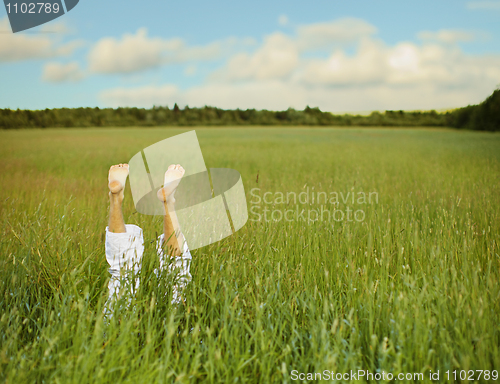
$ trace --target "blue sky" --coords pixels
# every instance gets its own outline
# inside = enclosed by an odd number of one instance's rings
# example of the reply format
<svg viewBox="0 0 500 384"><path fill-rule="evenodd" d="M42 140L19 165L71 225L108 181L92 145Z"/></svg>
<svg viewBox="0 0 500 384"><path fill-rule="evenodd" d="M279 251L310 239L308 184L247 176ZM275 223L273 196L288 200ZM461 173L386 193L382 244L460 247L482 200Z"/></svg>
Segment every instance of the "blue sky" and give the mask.
<svg viewBox="0 0 500 384"><path fill-rule="evenodd" d="M425 0L414 2L396 0L320 1L213 1L192 1L174 2L151 0L145 2L80 0L79 4L67 14L38 28L12 35L4 7L0 12L0 108L108 107L127 106L149 107L156 105L216 106L221 108L302 109L308 105L334 112L348 112L393 109L446 109L479 102L489 95L500 83L500 1Z"/></svg>

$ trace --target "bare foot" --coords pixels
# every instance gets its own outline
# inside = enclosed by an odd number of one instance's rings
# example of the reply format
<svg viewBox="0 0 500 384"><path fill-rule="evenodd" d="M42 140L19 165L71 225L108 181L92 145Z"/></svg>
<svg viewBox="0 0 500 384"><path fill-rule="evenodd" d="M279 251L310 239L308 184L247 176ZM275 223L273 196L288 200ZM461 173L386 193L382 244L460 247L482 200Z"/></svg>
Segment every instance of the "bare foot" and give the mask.
<svg viewBox="0 0 500 384"><path fill-rule="evenodd" d="M123 200L124 194L124 190L127 177L129 173L129 164L119 164L111 166L109 171L108 180L109 181L108 185L110 192L110 196L115 196L121 200L119 201Z"/></svg>
<svg viewBox="0 0 500 384"><path fill-rule="evenodd" d="M181 165L177 164L178 165L172 164L168 168L165 174L164 183L163 187L157 193L158 198L163 202L171 203L175 202L174 195L176 189L179 184L181 179L185 173L185 171Z"/></svg>

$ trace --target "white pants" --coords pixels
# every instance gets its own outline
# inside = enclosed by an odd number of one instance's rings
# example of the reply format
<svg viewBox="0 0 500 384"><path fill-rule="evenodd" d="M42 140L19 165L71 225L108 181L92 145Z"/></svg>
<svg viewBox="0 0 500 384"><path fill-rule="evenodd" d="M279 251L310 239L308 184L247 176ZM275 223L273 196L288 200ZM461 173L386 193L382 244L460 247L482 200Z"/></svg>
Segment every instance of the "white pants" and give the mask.
<svg viewBox="0 0 500 384"><path fill-rule="evenodd" d="M126 233L112 233L106 226L106 231L105 252L107 261L110 266L109 270L111 277L108 285L109 295L105 308L105 313L109 315L112 313L112 305L115 300L125 296L131 301L131 297L139 287L139 281L138 274L140 270L144 248L143 234L141 228L132 224L126 224ZM181 294L186 285L190 282L192 277L190 273L191 254L185 242L182 256L171 257L164 254L162 246L164 241L164 234L158 237L156 246L159 259L159 268L154 271L156 275L165 269L175 282L173 289L173 295L172 304L179 303L182 299Z"/></svg>

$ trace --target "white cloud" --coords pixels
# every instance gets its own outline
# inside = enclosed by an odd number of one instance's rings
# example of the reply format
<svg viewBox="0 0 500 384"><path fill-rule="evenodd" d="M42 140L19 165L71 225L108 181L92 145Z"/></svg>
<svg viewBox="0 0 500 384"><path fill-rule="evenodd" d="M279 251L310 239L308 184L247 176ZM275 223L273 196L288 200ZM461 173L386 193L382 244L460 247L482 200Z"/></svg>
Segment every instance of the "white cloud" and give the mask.
<svg viewBox="0 0 500 384"><path fill-rule="evenodd" d="M335 112L381 110L410 110L421 109L426 110L457 107L479 102L491 93L494 87L485 84L468 86L456 89L436 86L432 84L418 84L407 87L396 87L385 84L376 84L365 86L335 87L310 87L278 80L243 83L237 85L223 84L206 84L183 91L172 84L123 89L119 88L105 91L100 94L100 99L109 107L132 106L149 108L155 105L166 105L173 106L175 102L180 106L202 107L206 105L215 106L226 109L245 109L250 108L276 110L284 110L290 107L302 110L306 105L319 106L322 110Z"/></svg>
<svg viewBox="0 0 500 384"><path fill-rule="evenodd" d="M305 84L318 85L346 85L367 84L381 82L384 76L386 70L384 48L382 44L370 39L364 39L360 44L357 55L352 57L348 56L344 51L340 50L335 51L328 59L312 59L304 64L304 68L298 75L299 80Z"/></svg>
<svg viewBox="0 0 500 384"><path fill-rule="evenodd" d="M289 81L311 86L353 86L379 84L395 85L416 84L439 84L443 86L461 86L474 83L493 84L500 82L500 56L466 55L454 42L470 40L482 34L461 30L424 31L417 35L425 41L421 44L402 42L389 46L382 41L369 36L376 30L368 24L356 19L342 19L338 22L324 23L298 28L297 36L293 37L280 33L275 33L266 37L261 47L251 54L240 53L230 58L225 66L214 73L209 79L214 82L221 81L235 82L285 79ZM316 40L317 46L327 46L328 42L357 40L355 54L348 54L343 47L337 46L327 58L305 58L301 53L300 48L308 39Z"/></svg>
<svg viewBox="0 0 500 384"><path fill-rule="evenodd" d="M96 43L91 50L88 57L90 71L97 73L111 74L118 73L124 74L138 72L168 64L188 62L213 60L227 54L234 47L254 44L253 39L242 39L230 38L220 41L216 41L203 46L187 46L183 39L178 38L166 39L155 37L148 37L146 28L139 28L135 34L124 34L120 40L110 37L103 38Z"/></svg>
<svg viewBox="0 0 500 384"><path fill-rule="evenodd" d="M39 27L41 31L46 33L48 32L52 33L65 34L69 34L74 33L77 31L73 28L68 27L66 23L63 21L59 22L53 22L46 24L44 24Z"/></svg>
<svg viewBox="0 0 500 384"><path fill-rule="evenodd" d="M476 39L478 34L473 32L461 30L440 30L436 32L430 31L423 31L418 34L418 37L423 40L434 41L449 44L454 44L458 42L468 42L472 41Z"/></svg>
<svg viewBox="0 0 500 384"><path fill-rule="evenodd" d="M167 84L162 86L147 86L135 88L117 88L104 91L99 94L100 99L107 105L113 107L126 106L147 107L151 107L154 105L173 105L179 97L179 89L174 85Z"/></svg>
<svg viewBox="0 0 500 384"><path fill-rule="evenodd" d="M342 51L336 51L327 59L310 60L298 78L306 84L327 86L368 85L374 83L392 85L412 85L420 84L439 85L444 87L463 86L474 84L490 84L497 85L500 81L500 56L479 56L466 55L456 47L448 47L436 44L425 44L420 46L407 42L403 42L390 47L382 43L367 39L359 45L357 53L353 56L348 56Z"/></svg>
<svg viewBox="0 0 500 384"><path fill-rule="evenodd" d="M213 60L219 58L222 54L224 48L224 43L218 41L209 44L205 46L200 46L186 47L184 43L177 49L171 51L164 62L167 63L177 63L195 61L202 61Z"/></svg>
<svg viewBox="0 0 500 384"><path fill-rule="evenodd" d="M471 1L467 3L467 8L471 9L475 9L496 10L500 10L500 1L493 1L489 0L491 1Z"/></svg>
<svg viewBox="0 0 500 384"><path fill-rule="evenodd" d="M100 98L108 105L113 107L124 106L150 107L154 105L172 105L176 103L182 106L186 105L195 106L213 105L224 108L257 108L261 109L281 105L288 105L296 100L298 93L294 92L290 93L291 86L285 82L275 81L268 82L252 82L235 86L228 84L207 84L182 91L175 86L170 84L159 86L149 86L134 88L117 88L105 91L100 94Z"/></svg>
<svg viewBox="0 0 500 384"><path fill-rule="evenodd" d="M213 79L226 80L272 79L285 77L291 74L298 64L299 58L299 53L296 45L292 39L285 35L279 32L268 36L264 39L264 43L254 54L241 53L237 54L230 59L225 67L218 71L213 75Z"/></svg>
<svg viewBox="0 0 500 384"><path fill-rule="evenodd" d="M304 61L300 59L301 52L308 50L327 49L335 46L340 47L346 44L365 44L369 40L369 36L376 32L376 28L363 20L351 18L345 18L331 22L317 23L298 27L296 36L292 37L279 32L266 36L261 47L251 54L245 53L240 53L233 56L224 67L214 73L210 79L215 80L238 81L245 80L280 79L292 76L299 68ZM353 79L357 82L365 80L358 78L355 68L351 68L352 76L345 80ZM307 71L319 70L324 72L325 68L320 68L313 63ZM376 52L365 51L366 55L378 54ZM335 66L336 59L334 58L329 64ZM340 51L339 56L344 55ZM373 77L370 73L367 77Z"/></svg>
<svg viewBox="0 0 500 384"><path fill-rule="evenodd" d="M288 17L285 15L283 14L279 16L278 21L278 22L280 26L284 26L288 25L289 21Z"/></svg>
<svg viewBox="0 0 500 384"><path fill-rule="evenodd" d="M61 56L68 56L77 48L82 45L81 41L75 41L64 44L59 43L59 36L39 35L30 35L19 33L7 33L2 35L0 42L0 62L13 62L26 60L51 58ZM5 18L0 21L0 30L6 30L10 31L9 19Z"/></svg>
<svg viewBox="0 0 500 384"><path fill-rule="evenodd" d="M297 27L297 42L300 49L305 50L312 50L327 47L342 45L348 43L354 43L368 36L374 35L377 31L376 27L361 19L353 18L344 18L330 22L316 23Z"/></svg>
<svg viewBox="0 0 500 384"><path fill-rule="evenodd" d="M140 28L135 35L129 34L125 34L120 41L110 37L103 38L96 43L89 53L89 69L94 72L99 73L129 73L144 70L149 68L158 67L162 61L162 51L175 49L182 45L181 39L164 40L160 38L148 38L146 28Z"/></svg>
<svg viewBox="0 0 500 384"><path fill-rule="evenodd" d="M81 80L83 77L83 73L80 69L78 63L73 62L66 64L62 64L54 62L51 62L44 65L42 78L44 81L57 83L64 82L75 82Z"/></svg>
<svg viewBox="0 0 500 384"><path fill-rule="evenodd" d="M343 19L335 22L298 27L294 37L278 32L267 36L253 53L238 53L229 58L225 64L209 76L205 84L182 90L171 84L133 88L120 88L108 90L99 96L109 106L139 106L150 107L155 104L202 106L209 105L225 108L285 109L291 106L301 110L307 105L318 106L322 109L337 112L388 109L435 109L455 107L482 101L500 82L500 55L465 54L456 43L479 36L476 32L443 30L434 32L426 31L418 35L423 39L421 43L403 42L389 45L373 36L376 28L361 20ZM303 53L307 43L308 48L320 49L325 58ZM351 45L347 51L346 44Z"/></svg>
<svg viewBox="0 0 500 384"><path fill-rule="evenodd" d="M233 109L239 108L242 109L252 108L261 109L286 109L291 106L298 107L302 106L307 100L307 93L303 94L304 88L285 81L277 80L268 80L266 81L256 81L238 84L239 85L221 84L206 84L198 87L194 87L183 92L179 96L181 103L201 107L205 105L217 106L222 108Z"/></svg>

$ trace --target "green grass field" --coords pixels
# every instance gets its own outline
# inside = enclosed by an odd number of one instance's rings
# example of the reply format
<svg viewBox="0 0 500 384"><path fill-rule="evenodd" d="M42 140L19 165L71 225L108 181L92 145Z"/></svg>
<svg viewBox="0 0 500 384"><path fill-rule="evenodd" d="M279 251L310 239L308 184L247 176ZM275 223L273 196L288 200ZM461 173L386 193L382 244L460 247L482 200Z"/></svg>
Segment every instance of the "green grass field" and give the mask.
<svg viewBox="0 0 500 384"><path fill-rule="evenodd" d="M382 374L423 374L422 382L430 382L429 373L440 373L440 382L458 381L466 382L484 369L478 382L495 382L493 370L500 371L500 134L434 129L223 128L196 128L207 166L236 168L242 175L251 212L268 210L274 219L288 209L320 210L363 211L363 220L281 220L259 221L252 212L245 227L233 236L193 252L192 281L186 292L186 304L174 308L164 296L170 292L171 282L152 274L156 261L153 241L162 230L162 218L136 214L129 188L124 205L125 221L143 227L146 246L140 289L133 302L133 310L119 310L109 324L104 323L102 312L107 295L108 266L104 256L104 232L108 214L107 172L111 164L126 162L142 148L186 130L133 128L127 129L89 129L0 131L0 211L2 234L0 242L0 380L10 383L118 383L222 382L233 383L297 382L299 373L346 373L361 370ZM280 203L278 195L309 191L344 194L376 193L379 202L296 202ZM268 203L255 204L267 192Z"/></svg>

